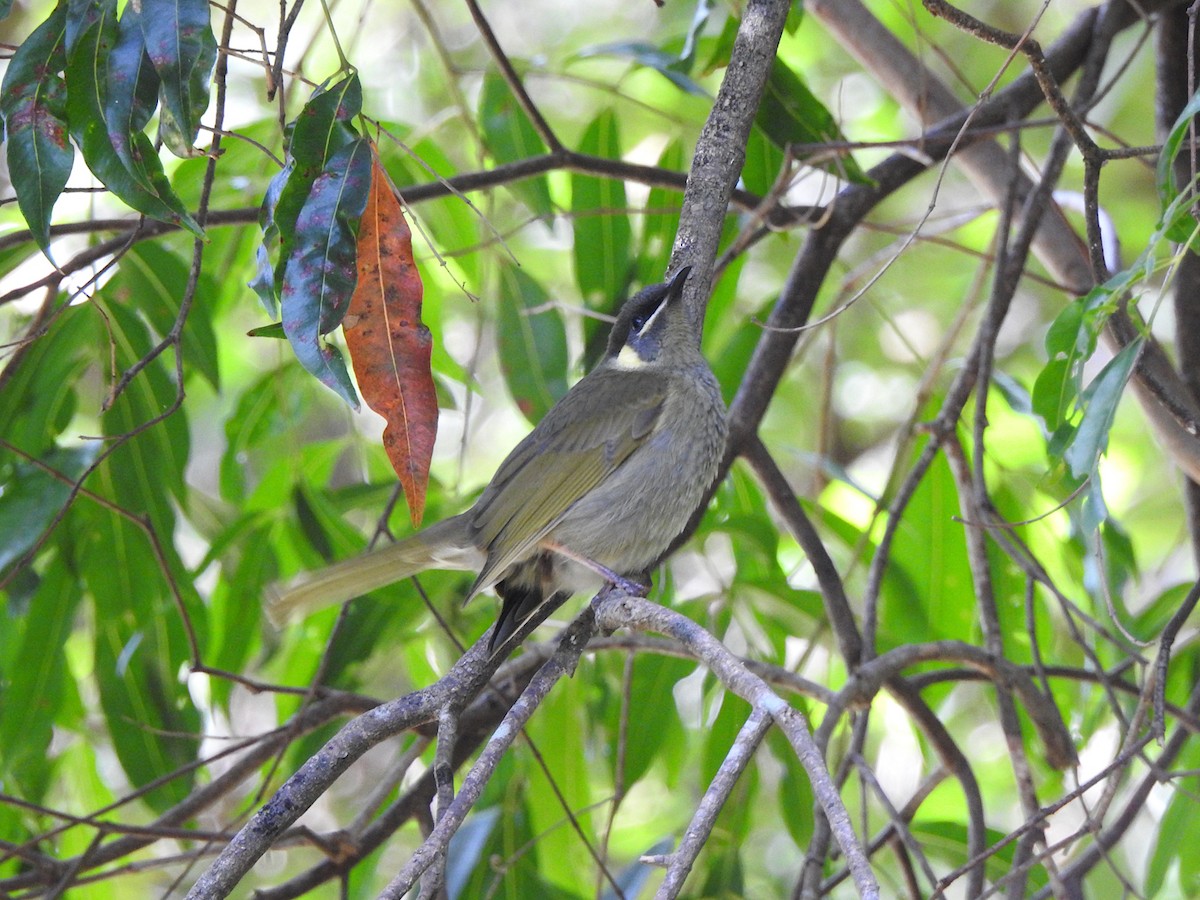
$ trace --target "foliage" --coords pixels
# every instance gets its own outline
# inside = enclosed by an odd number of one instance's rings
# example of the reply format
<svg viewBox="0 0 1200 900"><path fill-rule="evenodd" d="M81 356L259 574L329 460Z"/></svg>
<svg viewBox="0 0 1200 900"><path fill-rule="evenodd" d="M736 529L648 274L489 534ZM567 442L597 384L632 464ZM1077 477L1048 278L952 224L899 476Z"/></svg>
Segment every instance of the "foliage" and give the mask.
<svg viewBox="0 0 1200 900"><path fill-rule="evenodd" d="M713 274L703 344L733 411L732 463L688 540L655 575L652 597L714 634L809 721L885 894L978 893L1191 896L1200 872L1179 836L1199 833L1197 654L1187 622L1199 535L1179 486L1198 464L1200 345L1189 342L1188 300L1197 290L1193 98L1168 99L1187 78L1186 3L1150 2L1159 40L1105 43L1088 10L1027 2L990 6L996 29L1036 32L1063 85L1055 106L996 30L892 6L816 3L783 19L764 59L765 98L748 97L746 139L718 145L741 175L723 221L708 184L684 184L698 144L737 137L704 130L723 84L752 60L747 20L780 3L552 6L287 6L293 16L186 0L66 0L1 11L11 45L0 95L6 168L0 258L0 894L170 895L192 885L243 823L356 714L392 697L418 704L495 619L490 596L462 609L471 574L434 571L278 631L260 612L266 586L410 529L396 482L431 522L465 509L505 454L596 358L619 300L682 260ZM622 631L594 641L571 678L555 682L492 774L441 864L450 896L651 896L710 786L751 746L682 888L686 897L787 896L802 882L816 893L854 894L794 745L778 727L751 735L757 713L683 638ZM547 625L495 676L499 692L457 697L455 741L434 712L351 767L233 894L377 896L424 839L443 762L459 779L554 645ZM706 246L685 205L705 203L721 245ZM1180 337L1168 362L1163 306L1175 294ZM376 272L406 294L361 294ZM428 411L436 397L442 416L430 463ZM1101 251L1109 232L1119 235L1130 263Z"/></svg>

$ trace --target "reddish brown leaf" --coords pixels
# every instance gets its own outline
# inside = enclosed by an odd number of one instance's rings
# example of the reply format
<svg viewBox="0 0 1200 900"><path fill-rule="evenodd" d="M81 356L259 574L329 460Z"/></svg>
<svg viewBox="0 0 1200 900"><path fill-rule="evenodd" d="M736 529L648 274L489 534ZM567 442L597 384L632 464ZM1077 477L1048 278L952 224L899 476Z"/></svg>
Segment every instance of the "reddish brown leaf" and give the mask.
<svg viewBox="0 0 1200 900"><path fill-rule="evenodd" d="M412 256L411 234L388 178L376 159L373 164L369 197L361 221L357 243L357 283L342 325L363 400L387 421L382 443L402 483L413 524L419 524L423 514L429 467L437 426L438 406L431 370L432 335L421 319L423 286Z"/></svg>

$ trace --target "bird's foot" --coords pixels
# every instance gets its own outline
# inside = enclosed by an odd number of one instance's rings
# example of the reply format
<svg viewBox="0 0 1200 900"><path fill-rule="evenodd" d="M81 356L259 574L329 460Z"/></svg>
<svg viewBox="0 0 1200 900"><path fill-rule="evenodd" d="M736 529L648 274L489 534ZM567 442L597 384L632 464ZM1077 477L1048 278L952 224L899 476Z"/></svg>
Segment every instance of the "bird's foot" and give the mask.
<svg viewBox="0 0 1200 900"><path fill-rule="evenodd" d="M646 597L650 590L649 586L621 575L609 568L585 556L560 545L543 540L541 547L564 556L590 569L600 575L603 579L631 596L642 598Z"/></svg>
<svg viewBox="0 0 1200 900"><path fill-rule="evenodd" d="M645 598L648 594L650 589L649 586L636 581L631 580L611 571L607 571L604 575L612 584L627 594L634 597Z"/></svg>

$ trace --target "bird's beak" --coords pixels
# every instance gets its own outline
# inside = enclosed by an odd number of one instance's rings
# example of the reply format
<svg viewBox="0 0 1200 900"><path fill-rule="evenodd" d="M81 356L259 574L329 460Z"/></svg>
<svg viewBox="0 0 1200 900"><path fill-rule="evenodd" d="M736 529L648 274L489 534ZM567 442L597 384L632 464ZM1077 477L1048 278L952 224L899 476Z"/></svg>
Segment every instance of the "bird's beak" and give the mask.
<svg viewBox="0 0 1200 900"><path fill-rule="evenodd" d="M691 266L684 266L676 274L667 285L665 298L641 328L638 334L645 334L649 333L660 314L672 303L682 296L683 287L691 271Z"/></svg>
<svg viewBox="0 0 1200 900"><path fill-rule="evenodd" d="M668 295L668 302L674 301L682 296L684 286L692 270L691 265L686 265L679 270L673 277L668 284L667 297Z"/></svg>

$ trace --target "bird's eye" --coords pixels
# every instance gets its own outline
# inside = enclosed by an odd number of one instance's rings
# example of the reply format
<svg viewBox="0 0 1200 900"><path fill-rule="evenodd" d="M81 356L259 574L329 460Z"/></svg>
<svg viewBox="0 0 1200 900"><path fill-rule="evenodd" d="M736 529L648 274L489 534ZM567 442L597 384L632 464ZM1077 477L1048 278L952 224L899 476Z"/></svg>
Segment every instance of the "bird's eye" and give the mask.
<svg viewBox="0 0 1200 900"><path fill-rule="evenodd" d="M638 314L632 319L631 326L634 332L639 333L646 324L647 318L644 314Z"/></svg>

